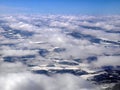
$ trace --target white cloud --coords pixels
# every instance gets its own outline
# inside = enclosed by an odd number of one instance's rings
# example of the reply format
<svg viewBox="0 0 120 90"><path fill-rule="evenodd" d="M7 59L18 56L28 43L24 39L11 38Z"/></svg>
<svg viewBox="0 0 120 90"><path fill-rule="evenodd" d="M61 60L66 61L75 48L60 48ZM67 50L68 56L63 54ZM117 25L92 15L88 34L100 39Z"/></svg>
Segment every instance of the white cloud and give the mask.
<svg viewBox="0 0 120 90"><path fill-rule="evenodd" d="M18 21L20 22L10 23L10 25L9 26L14 29L22 30L33 31L35 30L35 27L33 25L26 23L22 22Z"/></svg>
<svg viewBox="0 0 120 90"><path fill-rule="evenodd" d="M36 53L36 51L34 50L2 50L0 53L1 54L4 56L20 56L31 55L35 55Z"/></svg>
<svg viewBox="0 0 120 90"><path fill-rule="evenodd" d="M115 66L119 65L119 56L114 56L115 54L119 54L120 48L119 50L119 45L116 45L112 43L100 42L102 43L94 43L89 40L89 39L84 37L84 35L90 35L97 38L105 40L113 41L118 42L120 37L119 33L108 33L107 31L116 31L120 29L118 26L119 26L119 21L118 21L120 17L109 17L83 16L64 16L50 15L46 16L40 15L22 15L14 16L10 15L12 16L2 16L1 15L0 20L5 21L7 21L3 24L1 24L0 33L0 41L1 39L0 46L0 89L3 90L42 90L91 90L96 90L96 88L90 84L79 77L72 75L68 74L49 76L33 74L33 73L27 71L28 68L30 71L30 68L17 62L15 63L7 63L3 62L3 57L6 56L19 56L32 55L36 55L36 56L32 62L32 60L28 60L27 64L37 65L50 64L56 64L54 59L56 58L65 60L70 60L77 59L81 59L82 63L79 65L83 65L81 69L89 71L88 70L89 66L99 67L107 65L111 65ZM2 25L9 26L13 29L32 31L35 35L28 37L24 38L24 37L17 39L11 39L6 37L1 33L5 31ZM83 38L81 38L77 39L67 34L72 32L74 31L83 34ZM47 49L50 53L45 57L40 56L38 52L39 50L40 49ZM99 59L98 60L91 63L86 63L86 58L90 57L91 56L95 56ZM84 26L99 27L104 29L106 30L96 30L79 27L83 25ZM54 48L65 48L65 51L63 52L58 53L54 52ZM112 56L103 56L106 54L110 55ZM38 26L34 24L39 24L40 26L36 27ZM94 22L89 22L92 20ZM8 44L13 44L13 47L12 45ZM64 26L64 31L63 29Z"/></svg>
<svg viewBox="0 0 120 90"><path fill-rule="evenodd" d="M50 26L55 27L60 27L58 28L64 27L68 29L77 29L79 27L77 25L73 25L69 22L64 22L58 21L54 21L50 23Z"/></svg>
<svg viewBox="0 0 120 90"><path fill-rule="evenodd" d="M98 60L93 62L93 66L94 64L96 67L107 66L119 66L120 64L119 65L120 61L120 57L118 56L100 56L102 57L98 57Z"/></svg>
<svg viewBox="0 0 120 90"><path fill-rule="evenodd" d="M81 78L80 77L68 74L58 74L51 76L41 75L32 73L28 71L29 69L29 68L22 64L18 62L14 63L9 63L1 62L0 67L0 89L5 90L34 90L32 89L37 90L68 90L66 89L71 90L99 90L99 88L89 82L84 80Z"/></svg>
<svg viewBox="0 0 120 90"><path fill-rule="evenodd" d="M22 72L26 72L27 68L26 66L19 62L13 63L11 63L3 62L1 60L0 65L0 77L2 75L6 75L10 73L15 73Z"/></svg>
<svg viewBox="0 0 120 90"><path fill-rule="evenodd" d="M43 75L37 75L29 73L14 73L12 74L8 74L3 76L2 74L0 77L0 88L3 90L34 90L32 89L37 90L99 90L93 86L95 85L93 85L88 82L84 80L79 77L73 76L74 75L65 74L61 75L57 75L50 77Z"/></svg>

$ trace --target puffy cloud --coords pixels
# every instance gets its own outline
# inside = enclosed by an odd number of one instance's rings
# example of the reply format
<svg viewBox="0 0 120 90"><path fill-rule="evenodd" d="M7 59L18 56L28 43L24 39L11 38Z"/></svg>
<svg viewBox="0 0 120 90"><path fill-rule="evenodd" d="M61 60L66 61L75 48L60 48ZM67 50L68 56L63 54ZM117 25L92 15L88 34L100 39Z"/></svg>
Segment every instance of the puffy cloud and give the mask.
<svg viewBox="0 0 120 90"><path fill-rule="evenodd" d="M118 56L100 56L102 57L98 57L98 60L93 62L93 66L94 64L96 67L107 66L119 66L120 64L119 65L120 61L120 57Z"/></svg>
<svg viewBox="0 0 120 90"><path fill-rule="evenodd" d="M69 74L56 74L52 76L41 75L32 73L32 72L29 71L28 72L29 68L22 64L18 62L14 63L9 63L1 62L0 67L0 89L5 90L34 90L32 89L37 90L67 90L65 89L74 90L99 90L99 88L89 82L84 80L85 79L80 78L80 77Z"/></svg>
<svg viewBox="0 0 120 90"><path fill-rule="evenodd" d="M87 81L84 80L77 76L72 75L68 74L56 75L51 76L39 75L30 72L31 68L27 66L29 64L34 67L34 65L39 65L37 66L44 65L55 64L59 65L60 64L56 61L59 60L65 60L71 62L76 62L81 66L81 70L89 71L93 68L97 67L101 67L107 65L119 66L119 54L120 50L119 43L120 39L118 38L120 37L119 32L118 34L120 28L119 25L120 24L119 20L119 16L83 16L76 16L54 15L18 15L10 16L4 15L6 16L0 16L0 23L1 21L0 28L0 89L5 90L61 90L97 90L96 88ZM35 55L34 59L30 60L30 58L27 59L26 64L26 65L24 65L19 62L11 63L4 62L3 58L7 56L15 56L19 57L23 56L27 56L28 55ZM47 50L49 53L44 57L40 56L38 52L39 52L40 49ZM96 57L97 60L90 63L88 63L87 58L92 56ZM27 37L28 33L24 34L23 36L21 35L22 31L25 31L34 33L34 34ZM60 53L54 51L55 48L62 48L66 49L62 52L58 52ZM76 32L73 37L71 34L73 32ZM100 42L95 42L96 39L100 40ZM11 37L15 36L14 39L8 37L12 36ZM78 37L80 38L76 38L75 39L75 35ZM19 30L19 32L18 32L13 30ZM110 42L104 42L104 40L108 41ZM76 60L74 59L78 59L78 61Z"/></svg>
<svg viewBox="0 0 120 90"><path fill-rule="evenodd" d="M3 90L34 90L32 89L37 90L67 90L65 89L74 90L98 90L95 86L84 80L79 77L78 77L71 75L67 74L59 75L55 75L51 77L50 77L43 75L37 75L29 73L11 73L13 74L9 74L2 76L4 75L0 75L0 88Z"/></svg>
<svg viewBox="0 0 120 90"><path fill-rule="evenodd" d="M27 71L27 67L21 63L20 62L12 63L2 62L1 60L0 65L0 77L2 75L6 75L10 73L15 73L22 72L26 72Z"/></svg>
<svg viewBox="0 0 120 90"><path fill-rule="evenodd" d="M58 21L54 21L50 23L50 26L55 27L63 28L72 29L77 29L79 27L76 25L73 26L70 22L64 22Z"/></svg>
<svg viewBox="0 0 120 90"><path fill-rule="evenodd" d="M16 22L14 23L10 23L10 27L14 29L23 30L33 31L35 28L33 25L23 22L20 22L20 20L17 24Z"/></svg>
<svg viewBox="0 0 120 90"><path fill-rule="evenodd" d="M103 55L104 53L111 54L111 55L116 53L118 52L118 48L109 47L109 44L106 42L102 42L95 44L89 40L93 38L87 37L86 39L85 35L89 35L93 37L97 38L101 40L105 40L117 42L119 41L119 34L115 33L109 33L105 31L108 29L102 30L96 30L92 29L82 28L79 26L85 25L83 26L99 27L99 28L110 25L115 27L119 22L114 24L114 18L115 20L120 17L116 16L115 15L113 19L112 17L114 16L108 16L104 17L104 16L99 17L91 16L67 16L51 15L47 16L37 15L19 15L17 16L3 16L3 18L0 18L4 21L8 21L6 25L10 26L13 29L19 29L24 31L27 30L34 32L36 33L33 36L25 38L13 39L15 40L11 39L3 38L2 34L1 33L2 39L1 43L2 45L0 48L2 49L2 53L10 55L14 54L18 56L23 53L24 54L26 55L32 53L30 54L34 54L37 52L30 50L31 51L21 50L13 50L16 49L25 49L23 48L32 49L37 49L42 48L51 50L56 47L66 48L66 51L62 53L61 52L59 56L64 58L65 59L69 59L71 56L71 51L72 53L73 51L72 56L74 57L85 58L91 55ZM73 31L75 31L82 34L80 36L84 38L76 39L67 34L70 33ZM41 27L39 27L35 26L36 22L40 23ZM14 47L8 46L9 42L10 43L14 44ZM76 29L70 28L68 27L73 27L76 26L78 27ZM54 57L55 54L51 54L52 56L50 57ZM111 43L110 45L113 46L115 45ZM51 26L57 26L55 27L48 27ZM64 29L64 31L62 27L66 27ZM109 17L111 20L108 21ZM8 53L10 52L8 51L13 52L12 53ZM114 31L112 28L111 31ZM4 46L3 45L6 45L6 47ZM108 45L108 48L104 48L107 47ZM3 28L2 31L4 31ZM4 50L9 50L7 51ZM93 51L95 50L96 52ZM114 48L114 52L113 50Z"/></svg>
<svg viewBox="0 0 120 90"><path fill-rule="evenodd" d="M119 33L108 33L104 31L100 30L92 30L86 29L82 31L81 30L82 34L86 34L84 35L88 34L86 35L91 35L101 39L105 40L118 41L120 36ZM99 33L99 34L98 35L98 33Z"/></svg>
<svg viewBox="0 0 120 90"><path fill-rule="evenodd" d="M4 56L22 56L31 55L35 55L36 53L36 51L34 50L2 50L0 53L1 54Z"/></svg>

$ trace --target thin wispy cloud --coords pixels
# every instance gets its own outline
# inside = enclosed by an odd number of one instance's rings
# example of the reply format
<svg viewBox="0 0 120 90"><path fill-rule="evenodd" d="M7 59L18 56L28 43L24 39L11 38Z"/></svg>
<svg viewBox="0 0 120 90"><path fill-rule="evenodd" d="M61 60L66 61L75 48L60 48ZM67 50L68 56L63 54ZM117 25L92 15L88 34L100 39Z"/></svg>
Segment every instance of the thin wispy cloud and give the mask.
<svg viewBox="0 0 120 90"><path fill-rule="evenodd" d="M26 11L30 11L30 9L25 7L16 7L12 6L0 5L0 12L1 10L0 14L16 14L25 13Z"/></svg>

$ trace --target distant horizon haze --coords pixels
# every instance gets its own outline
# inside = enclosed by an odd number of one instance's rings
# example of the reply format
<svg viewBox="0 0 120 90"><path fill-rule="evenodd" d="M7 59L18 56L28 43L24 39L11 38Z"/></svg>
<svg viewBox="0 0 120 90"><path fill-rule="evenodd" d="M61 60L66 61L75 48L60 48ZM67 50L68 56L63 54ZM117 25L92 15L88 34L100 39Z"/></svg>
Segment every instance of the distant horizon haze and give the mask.
<svg viewBox="0 0 120 90"><path fill-rule="evenodd" d="M120 0L0 0L0 14L73 14L90 15L113 15L120 14Z"/></svg>

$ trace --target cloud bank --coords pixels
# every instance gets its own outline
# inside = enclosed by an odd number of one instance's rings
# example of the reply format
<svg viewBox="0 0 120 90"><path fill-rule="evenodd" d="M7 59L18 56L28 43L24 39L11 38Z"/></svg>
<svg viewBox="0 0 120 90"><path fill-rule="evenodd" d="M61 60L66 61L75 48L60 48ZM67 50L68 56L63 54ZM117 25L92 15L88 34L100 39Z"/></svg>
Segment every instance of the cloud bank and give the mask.
<svg viewBox="0 0 120 90"><path fill-rule="evenodd" d="M5 15L1 15L0 18L0 89L3 90L60 90L96 90L100 88L97 85L95 86L88 81L84 80L85 76L81 77L69 74L57 74L50 76L35 74L32 71L34 67L41 67L45 67L51 68L50 67L57 69L67 67L74 69L78 66L80 70L87 72L89 77L92 72L100 71L103 66L112 66L116 67L120 66L119 62L120 54L120 26L119 28L120 22L119 23L120 15L108 16L77 16L53 15L10 15L12 16Z"/></svg>

